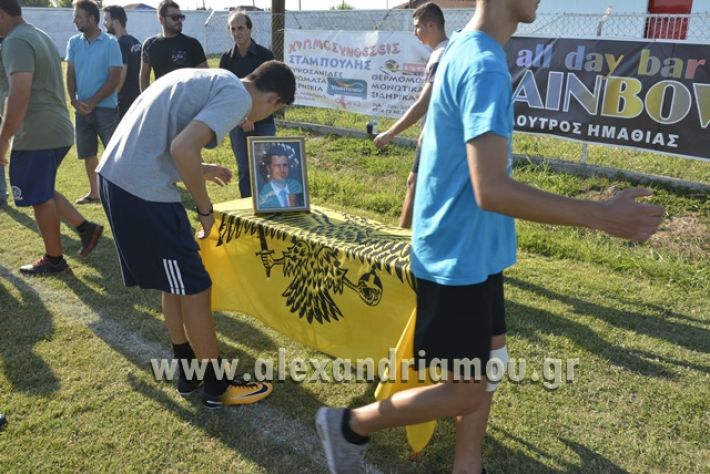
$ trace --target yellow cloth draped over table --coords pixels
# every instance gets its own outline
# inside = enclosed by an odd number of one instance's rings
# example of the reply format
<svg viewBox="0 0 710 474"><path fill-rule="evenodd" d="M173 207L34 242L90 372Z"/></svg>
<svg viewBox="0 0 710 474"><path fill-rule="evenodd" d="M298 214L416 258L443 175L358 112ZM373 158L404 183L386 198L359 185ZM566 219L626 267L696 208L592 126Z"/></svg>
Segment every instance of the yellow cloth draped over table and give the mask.
<svg viewBox="0 0 710 474"><path fill-rule="evenodd" d="M288 337L332 356L347 359L373 359L377 369L379 359L387 359L389 349L396 348L397 381L380 383L376 392L377 399L382 400L400 390L416 386L416 373L410 368L408 383L399 381L400 360L412 358L416 300L409 265L409 232L354 216L314 206L310 213L293 213L254 215L250 198L215 205L215 226L208 238L200 241L202 259L212 279L212 310L237 311L251 315ZM435 422L407 427L408 442L415 453L424 448L433 433Z"/></svg>

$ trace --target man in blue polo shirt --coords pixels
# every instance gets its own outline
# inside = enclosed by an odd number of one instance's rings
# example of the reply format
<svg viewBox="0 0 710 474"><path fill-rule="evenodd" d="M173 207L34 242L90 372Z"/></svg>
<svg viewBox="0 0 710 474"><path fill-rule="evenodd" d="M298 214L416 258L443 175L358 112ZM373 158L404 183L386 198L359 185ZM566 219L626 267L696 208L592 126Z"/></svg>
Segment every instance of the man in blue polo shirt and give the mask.
<svg viewBox="0 0 710 474"><path fill-rule="evenodd" d="M96 172L98 147L97 135L105 148L118 123L118 100L116 90L120 83L123 64L120 48L116 39L110 37L99 29L100 13L97 4L90 0L81 0L74 3L74 22L79 33L69 40L66 53L67 67L66 76L67 88L71 103L75 110L75 122L77 153L79 159L84 161L90 188L88 193L77 200L76 204L86 204L99 201L98 184Z"/></svg>

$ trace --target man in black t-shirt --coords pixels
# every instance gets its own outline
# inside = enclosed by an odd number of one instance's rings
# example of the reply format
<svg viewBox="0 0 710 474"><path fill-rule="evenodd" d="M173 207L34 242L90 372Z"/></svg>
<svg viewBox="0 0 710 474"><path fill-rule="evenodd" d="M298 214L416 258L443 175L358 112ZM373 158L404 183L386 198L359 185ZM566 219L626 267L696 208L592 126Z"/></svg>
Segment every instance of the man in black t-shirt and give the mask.
<svg viewBox="0 0 710 474"><path fill-rule="evenodd" d="M139 84L139 75L141 56L141 45L138 39L128 34L126 27L127 21L127 16L125 10L120 6L107 6L103 8L103 15L104 27L107 33L114 35L117 39L121 50L123 65L120 85L118 91L118 96L119 118L123 117L130 106L140 93Z"/></svg>
<svg viewBox="0 0 710 474"><path fill-rule="evenodd" d="M149 38L143 43L140 73L140 88L141 92L147 88L150 82L150 73L152 68L156 80L167 73L182 68L207 68L207 58L201 45L197 39L182 34L182 23L186 17L181 12L179 5L171 0L163 0L159 5L158 12L162 30L161 34Z"/></svg>

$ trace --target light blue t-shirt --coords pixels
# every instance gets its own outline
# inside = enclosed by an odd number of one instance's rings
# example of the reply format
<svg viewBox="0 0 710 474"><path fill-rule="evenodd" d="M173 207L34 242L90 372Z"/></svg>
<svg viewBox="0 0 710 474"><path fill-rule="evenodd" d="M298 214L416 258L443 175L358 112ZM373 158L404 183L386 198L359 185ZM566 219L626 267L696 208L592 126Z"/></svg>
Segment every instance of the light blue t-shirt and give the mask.
<svg viewBox="0 0 710 474"><path fill-rule="evenodd" d="M439 65L428 112L430 119L426 122L414 204L411 260L413 273L418 277L444 285L457 286L479 283L515 263L516 243L514 220L510 217L480 209L477 205L467 163L466 142L487 133L492 133L505 137L509 145L508 174L512 171L511 144L513 125L513 112L511 80L503 47L489 36L477 30L457 33L451 40Z"/></svg>
<svg viewBox="0 0 710 474"><path fill-rule="evenodd" d="M102 32L90 43L82 32L70 38L67 45L66 60L74 65L75 84L78 100L87 100L96 94L108 80L111 67L122 68L123 64L120 47L116 39ZM114 108L118 106L117 94L115 91L99 102L96 107Z"/></svg>

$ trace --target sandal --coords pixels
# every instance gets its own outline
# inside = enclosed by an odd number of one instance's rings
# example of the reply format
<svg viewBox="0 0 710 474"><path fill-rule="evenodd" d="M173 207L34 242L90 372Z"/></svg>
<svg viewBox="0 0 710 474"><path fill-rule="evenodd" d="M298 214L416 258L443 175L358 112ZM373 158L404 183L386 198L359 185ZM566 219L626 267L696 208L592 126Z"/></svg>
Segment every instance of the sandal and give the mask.
<svg viewBox="0 0 710 474"><path fill-rule="evenodd" d="M100 202L100 197L94 197L87 195L81 198L80 198L75 201L75 204L79 204L79 205L96 203Z"/></svg>

